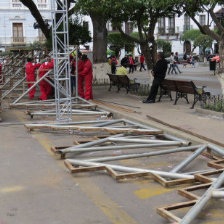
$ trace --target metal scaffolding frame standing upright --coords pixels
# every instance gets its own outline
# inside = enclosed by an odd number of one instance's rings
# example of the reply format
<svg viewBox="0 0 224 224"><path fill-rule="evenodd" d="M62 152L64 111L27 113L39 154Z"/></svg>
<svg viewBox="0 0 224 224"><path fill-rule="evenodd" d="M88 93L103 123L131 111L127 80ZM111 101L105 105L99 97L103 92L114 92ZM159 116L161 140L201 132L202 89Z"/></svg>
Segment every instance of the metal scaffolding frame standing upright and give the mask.
<svg viewBox="0 0 224 224"><path fill-rule="evenodd" d="M71 98L70 69L69 46L68 18L67 4L67 0L51 0L52 28L53 55L54 63L54 70L55 92L56 114L56 120L64 122L68 122L72 120L72 105Z"/></svg>

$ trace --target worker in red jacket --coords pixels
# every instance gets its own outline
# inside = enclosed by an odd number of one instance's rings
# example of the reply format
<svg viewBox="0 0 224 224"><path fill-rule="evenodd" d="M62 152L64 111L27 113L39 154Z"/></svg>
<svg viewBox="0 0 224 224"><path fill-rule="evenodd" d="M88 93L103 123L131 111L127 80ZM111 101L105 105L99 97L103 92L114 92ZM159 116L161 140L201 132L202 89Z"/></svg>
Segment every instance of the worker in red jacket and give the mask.
<svg viewBox="0 0 224 224"><path fill-rule="evenodd" d="M140 67L140 71L142 71L142 69L146 70L144 64L145 59L144 54L141 54L140 59L140 65L141 63Z"/></svg>
<svg viewBox="0 0 224 224"><path fill-rule="evenodd" d="M39 98L41 100L47 100L47 99L51 94L52 96L52 87L47 81L43 80L39 83L41 94ZM39 69L39 78L43 77L49 70L53 69L53 59L52 59L49 57L47 57L46 61L44 61L41 65ZM48 76L47 78L49 79Z"/></svg>
<svg viewBox="0 0 224 224"><path fill-rule="evenodd" d="M80 68L77 69L79 69L78 82L78 90L79 96L86 99L86 100L93 99L92 86L93 73L92 72L92 64L90 60L88 59L87 55L83 54L79 64ZM85 94L84 91L83 85L84 83L82 82L85 82Z"/></svg>
<svg viewBox="0 0 224 224"><path fill-rule="evenodd" d="M135 71L134 70L134 60L132 56L130 56L129 59L129 73L133 72L132 73Z"/></svg>
<svg viewBox="0 0 224 224"><path fill-rule="evenodd" d="M28 87L29 89L33 85L36 80L35 73L35 69L37 69L41 64L39 63L35 64L34 62L33 64L33 59L31 58L27 58L27 63L25 67L26 77L26 79L28 83ZM36 90L35 86L33 89L29 91L29 98L32 99L33 99L35 94L35 88Z"/></svg>

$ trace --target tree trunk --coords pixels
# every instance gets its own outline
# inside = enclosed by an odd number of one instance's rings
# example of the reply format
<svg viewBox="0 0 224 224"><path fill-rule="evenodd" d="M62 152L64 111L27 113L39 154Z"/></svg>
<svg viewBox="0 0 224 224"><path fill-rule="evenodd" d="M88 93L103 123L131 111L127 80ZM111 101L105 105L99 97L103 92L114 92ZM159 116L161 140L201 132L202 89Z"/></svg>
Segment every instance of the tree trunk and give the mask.
<svg viewBox="0 0 224 224"><path fill-rule="evenodd" d="M145 57L145 60L148 70L151 68L152 68L152 57L150 47L149 48L148 43L144 42L145 43L140 43L141 53L143 53Z"/></svg>
<svg viewBox="0 0 224 224"><path fill-rule="evenodd" d="M218 68L216 73L221 85L222 94L224 97L224 40L220 40L222 41L219 41L219 49L220 63L220 67Z"/></svg>
<svg viewBox="0 0 224 224"><path fill-rule="evenodd" d="M107 49L107 35L106 22L108 22L104 19L104 15L98 14L90 14L91 19L93 24L93 62L95 63L99 63L106 62L107 60L107 53L106 55Z"/></svg>
<svg viewBox="0 0 224 224"><path fill-rule="evenodd" d="M47 39L50 37L50 31L47 24L45 24L45 23L42 16L39 11L36 5L33 1L29 0L20 0L22 3L24 5L29 9L32 15L36 20L41 30Z"/></svg>

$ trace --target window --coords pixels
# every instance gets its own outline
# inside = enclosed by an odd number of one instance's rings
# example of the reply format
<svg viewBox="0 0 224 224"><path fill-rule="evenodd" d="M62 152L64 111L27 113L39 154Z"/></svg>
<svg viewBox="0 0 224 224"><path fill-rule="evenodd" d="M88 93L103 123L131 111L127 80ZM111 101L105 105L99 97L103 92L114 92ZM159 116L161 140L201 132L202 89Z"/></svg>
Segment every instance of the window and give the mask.
<svg viewBox="0 0 224 224"><path fill-rule="evenodd" d="M12 7L15 8L22 8L22 3L18 0L12 0Z"/></svg>
<svg viewBox="0 0 224 224"><path fill-rule="evenodd" d="M168 20L168 33L172 35L173 34L175 34L175 16L171 17L169 17Z"/></svg>
<svg viewBox="0 0 224 224"><path fill-rule="evenodd" d="M41 29L38 29L38 33L39 41L42 42L46 41L46 38Z"/></svg>
<svg viewBox="0 0 224 224"><path fill-rule="evenodd" d="M42 9L47 8L47 0L37 0L38 6L38 8Z"/></svg>
<svg viewBox="0 0 224 224"><path fill-rule="evenodd" d="M184 16L184 29L182 30L187 31L191 29L190 22L190 18L186 13Z"/></svg>
<svg viewBox="0 0 224 224"><path fill-rule="evenodd" d="M165 34L165 26L166 26L165 22L165 18L160 18L158 21L158 33L161 34Z"/></svg>
<svg viewBox="0 0 224 224"><path fill-rule="evenodd" d="M201 26L204 26L205 24L205 15L200 15L199 18L199 22Z"/></svg>
<svg viewBox="0 0 224 224"><path fill-rule="evenodd" d="M21 23L13 23L13 42L22 42L22 43L24 42L23 31L23 24Z"/></svg>

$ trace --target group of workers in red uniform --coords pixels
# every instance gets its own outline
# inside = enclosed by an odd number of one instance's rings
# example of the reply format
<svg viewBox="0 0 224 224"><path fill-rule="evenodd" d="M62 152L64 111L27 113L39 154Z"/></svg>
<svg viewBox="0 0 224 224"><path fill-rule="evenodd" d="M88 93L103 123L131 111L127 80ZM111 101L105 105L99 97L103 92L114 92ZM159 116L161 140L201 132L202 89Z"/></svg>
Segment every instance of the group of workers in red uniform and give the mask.
<svg viewBox="0 0 224 224"><path fill-rule="evenodd" d="M79 96L87 100L93 99L92 84L93 77L92 68L92 64L90 60L88 59L87 55L79 53L78 70L78 92ZM38 67L39 68L38 73L39 71L39 79L45 75L49 70L53 69L54 65L54 60L49 57L45 58L41 63L33 63L33 59L28 57L27 61L27 65L26 63L25 69L27 77L28 87L29 88L35 83L36 79L35 71ZM52 87L47 81L43 79L39 83L41 94L39 97L40 100L46 100L52 95L53 91ZM76 67L76 60L71 55L70 57L72 69L71 70L72 72L71 77L75 75ZM29 98L33 100L35 93L35 86L33 89L29 91ZM74 78L72 82L71 81L72 87L72 91L75 86ZM50 79L49 77L46 78Z"/></svg>

